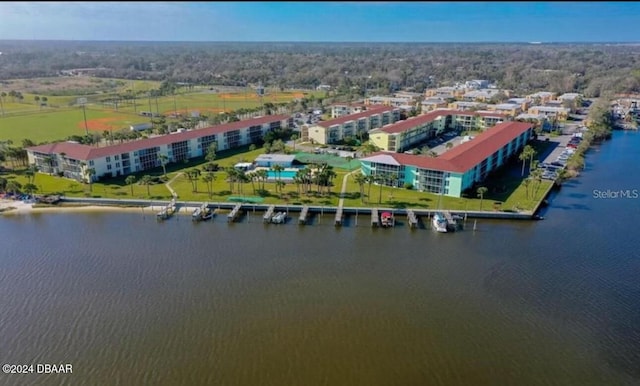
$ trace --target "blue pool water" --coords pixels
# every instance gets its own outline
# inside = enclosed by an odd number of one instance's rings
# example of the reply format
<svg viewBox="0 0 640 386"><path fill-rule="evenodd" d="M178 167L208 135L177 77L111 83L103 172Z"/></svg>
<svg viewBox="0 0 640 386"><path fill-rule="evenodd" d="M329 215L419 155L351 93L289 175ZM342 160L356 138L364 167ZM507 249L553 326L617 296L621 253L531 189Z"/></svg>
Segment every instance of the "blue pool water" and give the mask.
<svg viewBox="0 0 640 386"><path fill-rule="evenodd" d="M280 178L284 180L287 179L293 179L298 171L284 170L279 173ZM269 170L268 173L268 178L271 179L277 179L279 174L273 171Z"/></svg>

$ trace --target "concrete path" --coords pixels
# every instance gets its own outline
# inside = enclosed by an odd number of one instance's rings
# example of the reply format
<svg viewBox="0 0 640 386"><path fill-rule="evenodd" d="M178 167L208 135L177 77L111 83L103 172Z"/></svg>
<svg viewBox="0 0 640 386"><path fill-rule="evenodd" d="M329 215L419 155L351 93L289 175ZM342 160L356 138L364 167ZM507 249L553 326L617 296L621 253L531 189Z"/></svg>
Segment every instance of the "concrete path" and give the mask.
<svg viewBox="0 0 640 386"><path fill-rule="evenodd" d="M343 208L344 204L344 196L346 192L347 184L347 178L352 174L360 171L360 169L356 169L344 175L342 185L339 202L338 206Z"/></svg>
<svg viewBox="0 0 640 386"><path fill-rule="evenodd" d="M166 188L169 190L173 197L173 198L177 199L178 195L170 185L172 183L179 177L183 175L185 173L180 172L165 184Z"/></svg>

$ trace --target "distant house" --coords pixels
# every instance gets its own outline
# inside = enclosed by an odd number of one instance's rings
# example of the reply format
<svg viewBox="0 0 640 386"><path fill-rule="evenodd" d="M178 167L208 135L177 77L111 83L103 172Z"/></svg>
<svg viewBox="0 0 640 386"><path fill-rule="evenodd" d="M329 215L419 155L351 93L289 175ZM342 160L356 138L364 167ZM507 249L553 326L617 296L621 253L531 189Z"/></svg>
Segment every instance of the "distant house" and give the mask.
<svg viewBox="0 0 640 386"><path fill-rule="evenodd" d="M148 123L143 123L132 125L128 128L130 128L130 131L143 131L149 129L150 129L154 126L151 123L147 122Z"/></svg>
<svg viewBox="0 0 640 386"><path fill-rule="evenodd" d="M343 116L358 113L365 111L366 106L362 104L341 104L337 103L329 106L331 109L331 118L334 119Z"/></svg>
<svg viewBox="0 0 640 386"><path fill-rule="evenodd" d="M543 104L553 99L554 93L545 91L540 91L542 92L537 92L533 94L528 95L527 98L532 101L534 101L537 99Z"/></svg>
<svg viewBox="0 0 640 386"><path fill-rule="evenodd" d="M316 90L326 91L330 91L331 90L331 86L329 85L321 84L316 87Z"/></svg>
<svg viewBox="0 0 640 386"><path fill-rule="evenodd" d="M438 98L428 98L430 99L426 99L421 102L422 109L422 113L426 113L427 112L432 111L438 108L445 108L447 107L447 103L444 99Z"/></svg>
<svg viewBox="0 0 640 386"><path fill-rule="evenodd" d="M547 117L555 117L560 120L566 120L570 111L570 110L566 108L561 107L539 106L534 106L529 109L528 113L532 114L543 115Z"/></svg>
<svg viewBox="0 0 640 386"><path fill-rule="evenodd" d="M486 108L487 105L484 103L469 101L455 101L457 102L450 103L448 107L450 109L464 111L468 111L474 109L482 109Z"/></svg>

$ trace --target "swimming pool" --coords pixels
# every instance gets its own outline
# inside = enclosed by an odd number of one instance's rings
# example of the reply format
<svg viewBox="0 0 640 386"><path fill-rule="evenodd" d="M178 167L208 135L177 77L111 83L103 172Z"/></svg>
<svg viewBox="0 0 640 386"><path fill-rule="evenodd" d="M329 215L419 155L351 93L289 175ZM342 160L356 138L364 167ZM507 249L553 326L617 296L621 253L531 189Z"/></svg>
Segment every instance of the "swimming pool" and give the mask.
<svg viewBox="0 0 640 386"><path fill-rule="evenodd" d="M285 180L290 179L288 180L292 180L295 176L297 172L298 171L288 170L284 170L279 173L279 174L277 172L270 170L269 169L268 174L268 179L277 179L279 175L280 179Z"/></svg>

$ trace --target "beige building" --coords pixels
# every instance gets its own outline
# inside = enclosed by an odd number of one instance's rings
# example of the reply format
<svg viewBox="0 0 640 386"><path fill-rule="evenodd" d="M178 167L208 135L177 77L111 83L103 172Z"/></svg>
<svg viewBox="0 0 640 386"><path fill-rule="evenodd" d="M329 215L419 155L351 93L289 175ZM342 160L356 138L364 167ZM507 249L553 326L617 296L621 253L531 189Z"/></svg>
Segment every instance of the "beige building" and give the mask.
<svg viewBox="0 0 640 386"><path fill-rule="evenodd" d="M423 114L437 109L440 108L447 108L447 104L446 100L439 98L430 98L423 100L421 103L422 112Z"/></svg>
<svg viewBox="0 0 640 386"><path fill-rule="evenodd" d="M548 118L555 117L559 120L566 120L571 110L563 107L539 106L532 106L528 111L528 113L538 115L543 115Z"/></svg>
<svg viewBox="0 0 640 386"><path fill-rule="evenodd" d="M487 104L485 103L469 101L456 101L456 102L449 103L448 108L453 110L468 111L483 109L487 107Z"/></svg>
<svg viewBox="0 0 640 386"><path fill-rule="evenodd" d="M372 106L365 111L360 113L344 116L335 119L319 122L314 125L303 125L301 129L301 137L302 141L307 142L307 141L319 144L330 144L335 143L348 137L357 138L362 134L379 127L396 122L400 119L400 109L386 106Z"/></svg>
<svg viewBox="0 0 640 386"><path fill-rule="evenodd" d="M470 112L451 110L436 110L431 112L373 130L369 134L370 141L383 151L398 152L403 152L424 141L437 136L443 132L451 130L473 130L477 129L483 130L507 120L503 114Z"/></svg>

